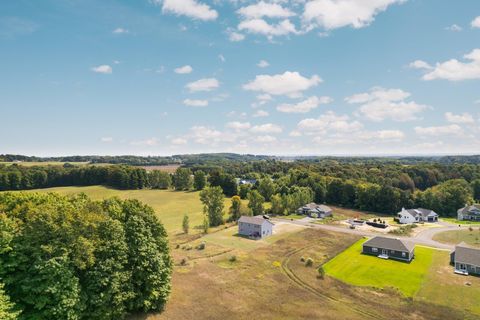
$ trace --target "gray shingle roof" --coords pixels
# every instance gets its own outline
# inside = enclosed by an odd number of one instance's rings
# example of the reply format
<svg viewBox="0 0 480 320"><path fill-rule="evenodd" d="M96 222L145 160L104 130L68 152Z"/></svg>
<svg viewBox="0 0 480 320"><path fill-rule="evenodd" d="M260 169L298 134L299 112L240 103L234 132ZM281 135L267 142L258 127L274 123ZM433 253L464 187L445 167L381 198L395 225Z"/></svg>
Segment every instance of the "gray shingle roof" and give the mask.
<svg viewBox="0 0 480 320"><path fill-rule="evenodd" d="M237 221L240 223L248 223L256 225L262 225L265 221L271 224L273 224L272 222L261 217L254 216L256 217L248 216L243 216Z"/></svg>
<svg viewBox="0 0 480 320"><path fill-rule="evenodd" d="M328 212L332 211L332 209L326 205L313 203L310 203L306 205L301 208L307 208L311 210L315 210L317 209L323 212Z"/></svg>
<svg viewBox="0 0 480 320"><path fill-rule="evenodd" d="M474 211L479 212L480 212L480 204L476 204L472 205L466 206L458 210L457 212L462 214L469 213L473 213Z"/></svg>
<svg viewBox="0 0 480 320"><path fill-rule="evenodd" d="M432 213L433 213L436 215L437 215L434 211L427 209L421 208L417 208L419 209L407 209L406 211L410 213L413 217L415 217L419 215L423 217L426 217Z"/></svg>
<svg viewBox="0 0 480 320"><path fill-rule="evenodd" d="M363 245L391 250L407 252L411 252L414 248L414 243L405 240L401 240L396 238L392 238L377 236L366 241Z"/></svg>
<svg viewBox="0 0 480 320"><path fill-rule="evenodd" d="M471 265L478 266L480 267L480 249L471 247L462 242L462 243L456 246L455 249L455 262L457 262Z"/></svg>

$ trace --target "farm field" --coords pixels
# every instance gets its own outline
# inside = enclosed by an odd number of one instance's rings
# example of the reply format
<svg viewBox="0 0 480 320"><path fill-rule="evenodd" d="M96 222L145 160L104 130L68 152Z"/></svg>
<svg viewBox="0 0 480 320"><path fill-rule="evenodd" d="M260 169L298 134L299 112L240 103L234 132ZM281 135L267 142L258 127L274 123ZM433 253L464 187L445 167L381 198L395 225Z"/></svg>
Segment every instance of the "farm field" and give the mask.
<svg viewBox="0 0 480 320"><path fill-rule="evenodd" d="M321 231L314 229L305 229L298 232L284 233L281 238L268 245L261 245L257 247L240 247L236 245L230 247L228 242L220 241L221 247L213 242L206 241L206 250L174 248L173 253L175 264L172 296L164 312L159 315L133 315L130 320L191 319L226 319L246 319L245 315L253 310L261 310L256 319L410 319L414 320L441 319L474 319L473 315L444 306L407 299L393 290L378 290L348 285L332 277L318 278L315 268L359 240L358 236ZM311 257L314 261L313 267L306 267L301 258ZM185 267L178 264L183 258L187 261ZM206 308L204 301L211 301ZM230 261L232 256L236 257L236 261Z"/></svg>
<svg viewBox="0 0 480 320"><path fill-rule="evenodd" d="M454 244L458 244L464 242L470 245L476 246L480 246L480 226L472 227L472 231L467 229L448 231L443 232L436 234L433 238L433 240L438 241L443 243Z"/></svg>
<svg viewBox="0 0 480 320"><path fill-rule="evenodd" d="M89 163L87 162L61 162L52 161L48 162L0 162L0 165L11 165L15 164L21 166L29 167L36 166L46 166L50 165L55 166L61 166L67 163L74 165L86 165Z"/></svg>
<svg viewBox="0 0 480 320"><path fill-rule="evenodd" d="M429 248L417 246L415 250L415 259L410 263L405 263L392 260L385 260L372 256L362 254L362 245L366 240L362 239L328 262L324 266L325 270L328 275L350 284L358 286L366 286L380 288L392 287L397 289L404 295L408 297L413 297L420 287L430 267L435 250Z"/></svg>
<svg viewBox="0 0 480 320"><path fill-rule="evenodd" d="M80 193L84 193L95 200L99 200L112 197L118 197L122 199L137 199L152 207L170 235L181 233L182 231L181 227L184 214L189 214L191 234L200 233L200 229L194 227L200 226L203 220L203 207L199 197L199 192L180 192L169 190L152 190L148 189L140 190L118 190L100 186L88 186L86 187L61 187L42 189L29 190L28 192L38 192L42 193L55 192L65 195L72 195ZM225 212L227 212L231 200L225 197Z"/></svg>
<svg viewBox="0 0 480 320"><path fill-rule="evenodd" d="M170 173L174 173L180 166L181 165L160 165L156 166L141 166L142 169L143 167L146 171L150 171L157 170L162 171Z"/></svg>

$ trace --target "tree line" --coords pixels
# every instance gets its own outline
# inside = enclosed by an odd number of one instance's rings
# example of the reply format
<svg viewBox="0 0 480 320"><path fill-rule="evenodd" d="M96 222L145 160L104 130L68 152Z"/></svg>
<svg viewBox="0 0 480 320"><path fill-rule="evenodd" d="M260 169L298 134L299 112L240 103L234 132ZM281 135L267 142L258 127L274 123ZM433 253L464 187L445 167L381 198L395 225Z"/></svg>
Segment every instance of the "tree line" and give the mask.
<svg viewBox="0 0 480 320"><path fill-rule="evenodd" d="M163 309L169 296L171 285L172 261L168 247L167 234L163 226L157 219L152 209L136 200L121 200L114 198L99 202L90 200L87 196L64 197L57 194L1 193L0 198L0 285L0 319L40 320L61 319L123 319L129 313L138 312L159 311Z"/></svg>

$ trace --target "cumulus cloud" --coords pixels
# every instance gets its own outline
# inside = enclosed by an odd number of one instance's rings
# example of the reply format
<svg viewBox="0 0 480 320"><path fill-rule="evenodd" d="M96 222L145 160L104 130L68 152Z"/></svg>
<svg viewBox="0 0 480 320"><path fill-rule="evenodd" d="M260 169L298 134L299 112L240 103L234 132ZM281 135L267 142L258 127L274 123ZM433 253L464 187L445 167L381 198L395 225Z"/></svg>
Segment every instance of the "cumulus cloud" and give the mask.
<svg viewBox="0 0 480 320"><path fill-rule="evenodd" d="M169 13L177 15L181 15L189 17L195 19L207 21L210 20L215 20L218 16L218 12L212 8L208 5L195 0L151 0L155 3L159 5L163 2L162 11L164 13Z"/></svg>
<svg viewBox="0 0 480 320"><path fill-rule="evenodd" d="M474 28L480 28L480 16L476 17L471 23L471 27Z"/></svg>
<svg viewBox="0 0 480 320"><path fill-rule="evenodd" d="M254 138L254 141L260 143L272 143L277 141L277 138L273 136L269 135L261 135L263 136L258 136Z"/></svg>
<svg viewBox="0 0 480 320"><path fill-rule="evenodd" d="M256 78L243 86L244 90L257 91L270 94L271 95L285 95L293 97L298 97L304 91L318 85L322 80L318 75L314 75L310 78L303 77L300 73L287 71L285 73L274 75L257 75Z"/></svg>
<svg viewBox="0 0 480 320"><path fill-rule="evenodd" d="M298 34L299 32L291 21L287 19L283 20L278 23L270 23L263 19L250 19L242 21L238 26L238 29L252 34L258 34L266 36L271 39L272 37L279 36L285 36L291 34Z"/></svg>
<svg viewBox="0 0 480 320"><path fill-rule="evenodd" d="M349 0L314 0L306 3L304 8L303 19L305 23L316 27L320 27L329 30L350 26L357 29L367 26L373 22L376 15L386 10L391 5L404 2L406 0L371 0L367 1Z"/></svg>
<svg viewBox="0 0 480 320"><path fill-rule="evenodd" d="M480 79L480 49L475 49L462 57L466 60L462 62L456 59L451 59L444 62L438 62L433 67L425 63L425 67L421 69L428 69L427 73L423 75L422 79L427 81L431 80L442 79L452 81L458 81L476 79Z"/></svg>
<svg viewBox="0 0 480 320"><path fill-rule="evenodd" d="M242 34L234 31L229 31L228 34L229 40L232 42L239 42L244 40L245 39L245 35Z"/></svg>
<svg viewBox="0 0 480 320"><path fill-rule="evenodd" d="M303 101L301 101L295 104L289 104L285 103L277 106L277 110L281 112L288 113L306 113L316 108L321 104L327 104L332 102L333 100L332 98L325 96L319 97L313 96Z"/></svg>
<svg viewBox="0 0 480 320"><path fill-rule="evenodd" d="M415 127L415 132L419 135L428 136L432 136L449 135L462 136L464 132L463 131L463 130L460 126L456 124L451 124L453 125L438 126L422 127L419 126Z"/></svg>
<svg viewBox="0 0 480 320"><path fill-rule="evenodd" d="M140 140L131 142L130 144L136 146L154 146L158 145L158 139L154 138L149 138L151 139Z"/></svg>
<svg viewBox="0 0 480 320"><path fill-rule="evenodd" d="M358 138L365 140L384 140L395 141L399 141L404 139L405 135L402 131L398 130L378 130L380 131L365 132L360 134Z"/></svg>
<svg viewBox="0 0 480 320"><path fill-rule="evenodd" d="M264 60L262 60L256 65L261 68L265 68L269 66L270 65L268 61Z"/></svg>
<svg viewBox="0 0 480 320"><path fill-rule="evenodd" d="M246 130L250 128L251 126L252 125L248 122L244 122L235 121L231 122L228 122L226 125L226 127L231 129L238 130Z"/></svg>
<svg viewBox="0 0 480 320"><path fill-rule="evenodd" d="M297 125L298 131L308 133L306 134L317 133L323 134L332 133L348 133L357 132L363 128L363 125L359 122L355 120L350 120L349 116L345 115L336 115L333 111L329 111L316 118L309 118L301 120Z"/></svg>
<svg viewBox="0 0 480 320"><path fill-rule="evenodd" d="M207 127L203 126L195 126L190 129L192 138L198 143L203 144L207 144L220 141L223 135L222 132L219 131L212 128Z"/></svg>
<svg viewBox="0 0 480 320"><path fill-rule="evenodd" d="M241 8L236 12L245 18L250 19L266 17L271 18L287 18L295 15L295 13L286 8L283 7L277 3L269 3L262 1L245 7Z"/></svg>
<svg viewBox="0 0 480 320"><path fill-rule="evenodd" d="M190 74L193 70L193 68L189 65L184 65L186 66L179 67L175 69L174 70L175 73L180 74Z"/></svg>
<svg viewBox="0 0 480 320"><path fill-rule="evenodd" d="M458 32L462 31L462 29L459 25L455 24L453 24L445 28L448 31Z"/></svg>
<svg viewBox="0 0 480 320"><path fill-rule="evenodd" d="M415 60L409 64L409 68L410 67L414 69L424 69L429 70L434 68L426 62L421 60Z"/></svg>
<svg viewBox="0 0 480 320"><path fill-rule="evenodd" d="M186 99L183 101L184 105L194 107L204 107L208 106L209 103L208 100L200 100L190 99Z"/></svg>
<svg viewBox="0 0 480 320"><path fill-rule="evenodd" d="M267 111L261 110L257 110L253 115L253 117L265 117L269 116L269 113Z"/></svg>
<svg viewBox="0 0 480 320"><path fill-rule="evenodd" d="M113 71L112 67L108 65L98 65L100 66L92 67L91 70L96 73L107 74L111 74Z"/></svg>
<svg viewBox="0 0 480 320"><path fill-rule="evenodd" d="M369 92L365 93L356 94L345 99L349 104L361 104L358 110L358 114L372 121L381 121L388 119L401 122L419 119L417 115L429 107L428 106L411 101L406 101L406 99L410 97L410 93L404 91L400 89L386 89L379 87L374 87Z"/></svg>
<svg viewBox="0 0 480 320"><path fill-rule="evenodd" d="M184 145L188 143L187 139L186 139L179 137L177 138L175 138L171 139L171 143L174 145Z"/></svg>
<svg viewBox="0 0 480 320"><path fill-rule="evenodd" d="M250 130L254 133L264 133L266 134L271 133L269 134L276 133L280 133L282 132L282 128L279 126L275 124L269 123L267 123L265 124L253 126Z"/></svg>
<svg viewBox="0 0 480 320"><path fill-rule="evenodd" d="M448 122L452 123L461 124L471 124L475 122L475 121L472 115L466 112L461 114L454 114L450 112L446 112L445 114L445 118Z"/></svg>
<svg viewBox="0 0 480 320"><path fill-rule="evenodd" d="M119 27L115 29L112 32L112 33L117 34L128 34L129 32L129 30Z"/></svg>
<svg viewBox="0 0 480 320"><path fill-rule="evenodd" d="M186 84L186 88L190 90L190 92L209 91L215 90L219 87L219 83L217 79L213 78L205 78Z"/></svg>

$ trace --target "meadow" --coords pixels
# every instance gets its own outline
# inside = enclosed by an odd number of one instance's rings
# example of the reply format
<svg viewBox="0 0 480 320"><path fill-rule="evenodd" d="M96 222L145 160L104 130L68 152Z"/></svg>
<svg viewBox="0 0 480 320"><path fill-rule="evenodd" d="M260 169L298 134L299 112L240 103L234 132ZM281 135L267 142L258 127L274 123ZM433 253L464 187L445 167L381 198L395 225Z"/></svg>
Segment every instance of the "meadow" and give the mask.
<svg viewBox="0 0 480 320"><path fill-rule="evenodd" d="M458 244L464 242L470 245L476 246L480 246L480 226L471 227L472 230L465 229L459 230L447 231L436 234L433 238L435 240L443 243L454 244Z"/></svg>

